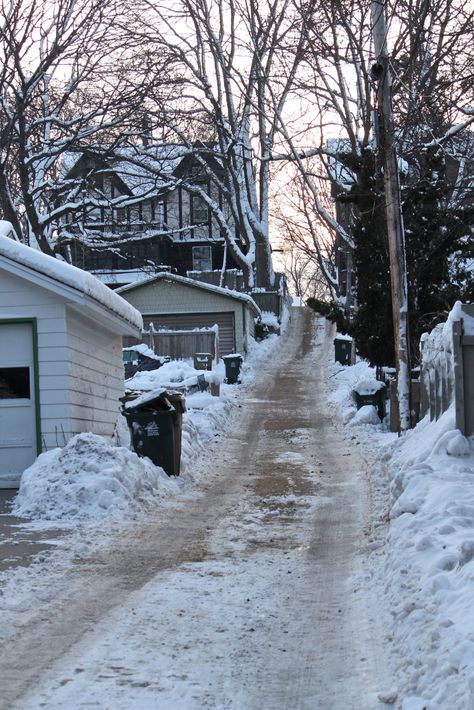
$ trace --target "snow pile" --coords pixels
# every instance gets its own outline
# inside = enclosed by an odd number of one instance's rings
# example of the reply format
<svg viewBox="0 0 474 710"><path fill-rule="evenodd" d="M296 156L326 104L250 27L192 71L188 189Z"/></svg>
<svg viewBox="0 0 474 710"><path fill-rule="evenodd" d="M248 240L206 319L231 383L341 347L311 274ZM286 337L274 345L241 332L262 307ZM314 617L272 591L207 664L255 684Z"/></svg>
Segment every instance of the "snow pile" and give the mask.
<svg viewBox="0 0 474 710"><path fill-rule="evenodd" d="M20 488L14 503L13 511L15 515L48 520L81 519L95 519L110 516L136 513L147 509L159 499L169 495L176 489L176 483L167 476L161 468L155 466L147 459L140 458L127 448L111 446L105 439L90 433L75 435L63 449L55 449L42 454L22 475Z"/></svg>
<svg viewBox="0 0 474 710"><path fill-rule="evenodd" d="M280 328L280 323L278 318L276 314L272 312L268 311L262 310L260 318L260 322L265 325L274 327L276 329Z"/></svg>
<svg viewBox="0 0 474 710"><path fill-rule="evenodd" d="M375 377L375 369L370 367L366 361L359 361L353 366L342 366L338 363L330 363L329 368L330 373L328 383L330 390L328 394L329 401L338 411L339 418L345 424L376 424L380 427L381 421L376 413L377 420L368 411L366 407L362 407L358 412L353 393L356 389L361 394L372 393L383 386L382 382L377 381ZM376 409L370 406L370 410Z"/></svg>
<svg viewBox="0 0 474 710"><path fill-rule="evenodd" d="M392 502L385 577L392 581L386 586L394 620L394 640L397 646L398 670L401 678L405 678L405 695L417 698L417 707L450 708L474 708L474 616L471 611L474 592L474 440L465 438L454 426L454 413L451 407L437 422L430 423L427 418L394 445L394 453L389 464Z"/></svg>
<svg viewBox="0 0 474 710"><path fill-rule="evenodd" d="M363 377L356 382L353 389L358 394L362 396L374 394L381 389L385 387L384 383L374 378Z"/></svg>
<svg viewBox="0 0 474 710"><path fill-rule="evenodd" d="M138 353L148 358L158 360L162 360L163 358L155 354L153 350L144 343L140 343L129 347L123 348L123 352L127 352Z"/></svg>
<svg viewBox="0 0 474 710"><path fill-rule="evenodd" d="M175 389L179 387L188 387L197 384L197 377L202 374L207 382L217 384L223 380L225 375L225 368L223 362L220 361L218 365L213 362L213 371L201 371L195 370L190 360L178 360L163 364L159 369L150 371L141 371L137 373L125 383L127 389L136 391L145 390Z"/></svg>
<svg viewBox="0 0 474 710"><path fill-rule="evenodd" d="M352 425L359 424L380 425L380 419L378 415L376 407L372 405L364 405L358 410L356 412L351 422Z"/></svg>

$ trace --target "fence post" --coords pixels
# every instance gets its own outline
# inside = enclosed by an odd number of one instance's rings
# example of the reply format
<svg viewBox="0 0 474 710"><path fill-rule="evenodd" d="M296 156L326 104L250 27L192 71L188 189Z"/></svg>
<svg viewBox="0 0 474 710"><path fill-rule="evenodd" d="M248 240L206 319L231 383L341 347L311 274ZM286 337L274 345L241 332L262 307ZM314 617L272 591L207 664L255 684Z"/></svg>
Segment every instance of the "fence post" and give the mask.
<svg viewBox="0 0 474 710"><path fill-rule="evenodd" d="M436 418L436 388L435 371L432 367L428 369L429 385L429 401L430 417L430 421L434 421Z"/></svg>
<svg viewBox="0 0 474 710"><path fill-rule="evenodd" d="M456 426L464 435L466 431L465 418L464 383L463 362L462 343L461 345L462 333L462 321L455 321L453 324L452 336L453 334L453 358L455 406Z"/></svg>
<svg viewBox="0 0 474 710"><path fill-rule="evenodd" d="M462 356L463 378L464 412L464 432L465 436L470 436L474 434L474 335L463 335L461 340Z"/></svg>

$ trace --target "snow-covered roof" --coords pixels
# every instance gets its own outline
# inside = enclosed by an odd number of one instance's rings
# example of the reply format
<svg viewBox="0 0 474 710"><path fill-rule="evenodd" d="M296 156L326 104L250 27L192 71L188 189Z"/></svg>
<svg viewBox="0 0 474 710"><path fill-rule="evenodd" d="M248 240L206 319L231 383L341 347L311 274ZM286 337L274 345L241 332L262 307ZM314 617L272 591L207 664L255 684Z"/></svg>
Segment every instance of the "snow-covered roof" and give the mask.
<svg viewBox="0 0 474 710"><path fill-rule="evenodd" d="M125 293L133 290L138 289L155 282L162 281L181 284L198 289L214 293L218 295L232 298L245 303L251 307L258 316L261 312L260 309L253 299L247 294L237 291L194 280L189 278L166 272L162 272L152 277L118 288L116 293Z"/></svg>
<svg viewBox="0 0 474 710"><path fill-rule="evenodd" d="M0 235L7 237L15 238L15 236L12 224L9 222L4 220L0 220Z"/></svg>
<svg viewBox="0 0 474 710"><path fill-rule="evenodd" d="M135 328L142 329L142 315L124 299L106 286L89 273L25 245L0 233L0 265L8 267L8 263L19 265L23 268L41 275L51 282L58 282L98 304L103 308L112 312L121 319Z"/></svg>
<svg viewBox="0 0 474 710"><path fill-rule="evenodd" d="M114 173L128 188L135 197L143 196L150 192L167 185L167 177L172 175L184 158L192 154L191 150L184 145L171 144L167 145L135 146L120 147L114 150L114 155L109 157L106 154L106 148L100 146L90 152L92 159L95 155L98 161L103 159L108 166L107 170ZM81 159L85 153L65 153L62 157L62 172L66 176Z"/></svg>
<svg viewBox="0 0 474 710"><path fill-rule="evenodd" d="M331 178L341 189L350 190L355 181L355 176L353 172L338 159L337 154L350 153L351 149L350 140L339 138L337 139L328 139L326 146L329 154L327 158L327 168Z"/></svg>

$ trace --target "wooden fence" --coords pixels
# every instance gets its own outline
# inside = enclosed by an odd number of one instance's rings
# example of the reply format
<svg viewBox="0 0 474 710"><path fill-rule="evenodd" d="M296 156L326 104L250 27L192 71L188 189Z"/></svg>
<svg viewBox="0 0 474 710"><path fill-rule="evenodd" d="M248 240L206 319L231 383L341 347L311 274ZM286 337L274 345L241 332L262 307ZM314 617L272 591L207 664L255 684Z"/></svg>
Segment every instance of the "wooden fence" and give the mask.
<svg viewBox="0 0 474 710"><path fill-rule="evenodd" d="M436 327L431 334L423 336L421 344L422 365L420 377L421 385L421 416L429 415L431 421L437 420L449 407L453 402L455 406L456 426L466 436L474 435L474 304L457 304L449 321Z"/></svg>
<svg viewBox="0 0 474 710"><path fill-rule="evenodd" d="M208 353L212 355L213 359L217 362L219 358L219 330L217 325L211 328L203 328L195 330L170 330L160 329L156 330L152 328L142 331L142 340L158 355L168 356L173 360L193 358L196 353Z"/></svg>

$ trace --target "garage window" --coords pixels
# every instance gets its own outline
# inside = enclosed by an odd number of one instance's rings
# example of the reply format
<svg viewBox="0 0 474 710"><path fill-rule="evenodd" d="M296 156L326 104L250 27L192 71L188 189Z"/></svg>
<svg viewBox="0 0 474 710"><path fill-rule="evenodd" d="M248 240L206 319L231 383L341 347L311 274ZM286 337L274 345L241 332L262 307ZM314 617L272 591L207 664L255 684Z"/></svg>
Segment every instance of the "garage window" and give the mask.
<svg viewBox="0 0 474 710"><path fill-rule="evenodd" d="M30 399L30 372L28 367L13 367L9 368L0 368L0 399Z"/></svg>

